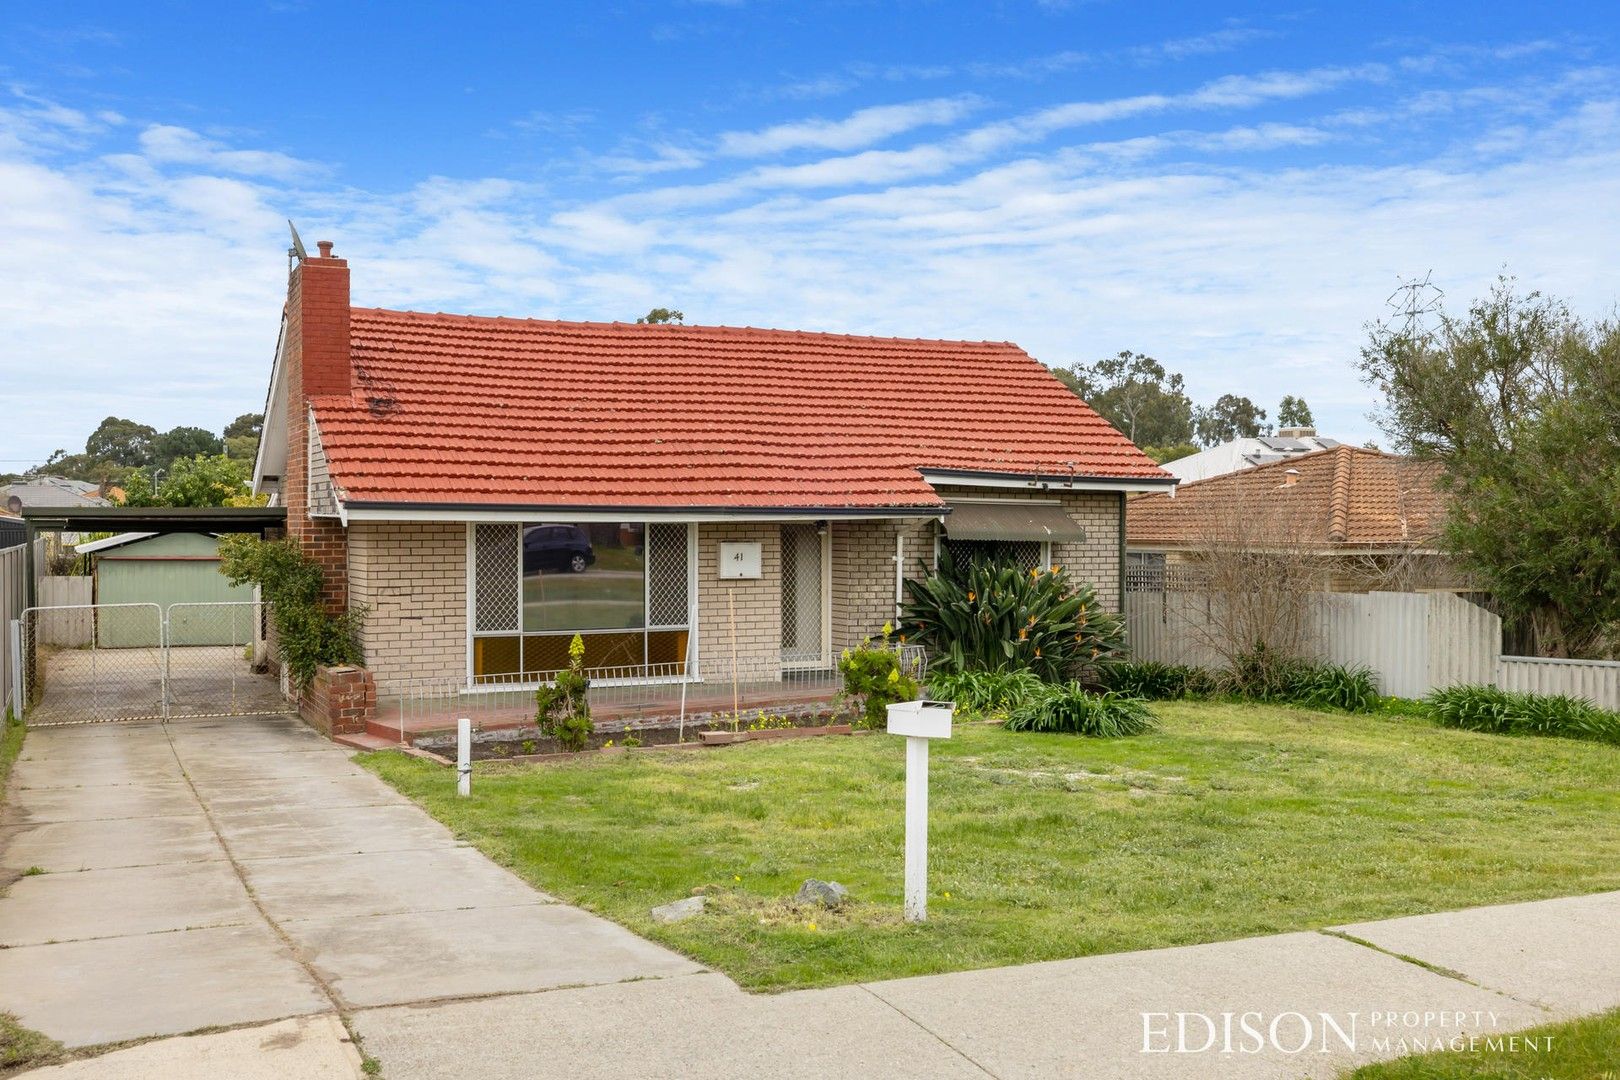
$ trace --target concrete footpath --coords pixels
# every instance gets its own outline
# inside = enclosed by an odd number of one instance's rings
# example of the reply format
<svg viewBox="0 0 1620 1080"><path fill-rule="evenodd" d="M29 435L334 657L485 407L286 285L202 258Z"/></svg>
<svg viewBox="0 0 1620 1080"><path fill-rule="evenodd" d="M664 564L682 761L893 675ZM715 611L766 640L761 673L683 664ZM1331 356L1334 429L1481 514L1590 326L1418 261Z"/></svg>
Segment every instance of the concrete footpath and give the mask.
<svg viewBox="0 0 1620 1080"><path fill-rule="evenodd" d="M38 1073L76 1077L355 1076L361 1067L351 1028L390 1079L535 1077L1333 1077L1346 1066L1469 1035L1492 1036L1620 1004L1620 893L1489 908L1248 940L773 995L745 995L726 977L534 890L469 847L296 720L271 717L32 730L0 826L0 873L43 870L15 881L0 902L0 1009L70 1046L82 1047L225 1027L230 1031L156 1040Z"/></svg>

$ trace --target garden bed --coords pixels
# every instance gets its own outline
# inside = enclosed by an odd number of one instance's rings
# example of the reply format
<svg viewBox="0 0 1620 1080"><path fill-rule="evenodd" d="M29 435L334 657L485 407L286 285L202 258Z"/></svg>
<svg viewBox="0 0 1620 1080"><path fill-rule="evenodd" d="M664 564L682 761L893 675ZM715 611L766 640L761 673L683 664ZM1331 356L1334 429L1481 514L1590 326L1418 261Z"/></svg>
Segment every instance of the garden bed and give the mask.
<svg viewBox="0 0 1620 1080"><path fill-rule="evenodd" d="M730 712L706 712L687 715L684 725L676 718L609 720L599 723L587 742L585 751L612 751L630 748L666 748L681 745L719 745L763 739L851 733L840 712L828 704L812 704L765 712L745 713L734 723ZM497 760L516 761L576 757L552 738L542 735L536 725L474 730L472 756L474 762ZM456 734L452 731L431 733L412 739L412 746L451 763L457 754Z"/></svg>

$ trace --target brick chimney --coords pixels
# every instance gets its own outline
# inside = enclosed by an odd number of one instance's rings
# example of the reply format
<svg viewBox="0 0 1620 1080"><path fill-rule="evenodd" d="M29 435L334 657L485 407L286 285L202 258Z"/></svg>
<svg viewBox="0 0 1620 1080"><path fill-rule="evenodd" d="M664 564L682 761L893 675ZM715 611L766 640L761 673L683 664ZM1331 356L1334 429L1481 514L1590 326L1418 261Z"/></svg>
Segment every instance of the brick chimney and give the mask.
<svg viewBox="0 0 1620 1080"><path fill-rule="evenodd" d="M319 255L302 259L290 272L288 289L284 367L288 396L287 466L282 481L282 500L288 509L287 531L309 555L321 563L326 575L324 598L329 609L338 612L347 606L346 564L347 555L346 532L338 520L308 516L309 399L313 397L349 394L354 382L350 351L350 278L347 260L332 257L332 241L318 241Z"/></svg>
<svg viewBox="0 0 1620 1080"><path fill-rule="evenodd" d="M293 269L289 284L288 311L289 353L297 349L300 359L298 374L302 397L348 393L353 382L349 348L350 322L350 278L347 260L332 257L332 241L318 241L319 256L304 259Z"/></svg>

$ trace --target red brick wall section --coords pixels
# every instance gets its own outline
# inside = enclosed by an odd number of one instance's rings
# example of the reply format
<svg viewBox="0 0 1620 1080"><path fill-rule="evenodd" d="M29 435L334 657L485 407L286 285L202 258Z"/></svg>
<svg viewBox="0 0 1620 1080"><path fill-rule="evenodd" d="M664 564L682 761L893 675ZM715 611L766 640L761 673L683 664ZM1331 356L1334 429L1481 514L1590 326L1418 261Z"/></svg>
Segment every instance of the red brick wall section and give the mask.
<svg viewBox="0 0 1620 1080"><path fill-rule="evenodd" d="M368 721L375 716L377 699L375 680L369 671L355 667L318 668L309 688L300 696L299 711L306 722L329 736L362 733Z"/></svg>
<svg viewBox="0 0 1620 1080"><path fill-rule="evenodd" d="M326 572L324 599L330 611L340 612L348 606L346 537L342 524L332 519L310 519L307 498L308 460L308 399L312 396L350 393L352 375L349 345L350 299L349 272L346 260L324 256L307 258L294 268L289 280L286 347L283 359L289 390L288 427L288 459L282 483L283 501L288 508L287 532Z"/></svg>

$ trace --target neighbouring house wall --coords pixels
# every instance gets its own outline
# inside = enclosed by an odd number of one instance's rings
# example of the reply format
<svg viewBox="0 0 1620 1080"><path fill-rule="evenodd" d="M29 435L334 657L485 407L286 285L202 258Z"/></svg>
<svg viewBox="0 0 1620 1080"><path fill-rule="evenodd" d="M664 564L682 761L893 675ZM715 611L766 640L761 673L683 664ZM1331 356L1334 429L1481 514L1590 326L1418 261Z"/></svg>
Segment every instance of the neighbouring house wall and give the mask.
<svg viewBox="0 0 1620 1080"><path fill-rule="evenodd" d="M398 693L409 680L460 681L466 679L467 527L460 523L355 523L348 528L347 567L350 601L369 609L362 633L367 667L375 676L379 694Z"/></svg>
<svg viewBox="0 0 1620 1080"><path fill-rule="evenodd" d="M732 610L735 614L736 653L741 669L769 673L781 662L781 571L780 526L774 522L699 523L697 581L700 671L708 672L729 670L732 653ZM762 547L761 578L747 580L722 580L718 578L719 546L722 542L759 542Z"/></svg>

